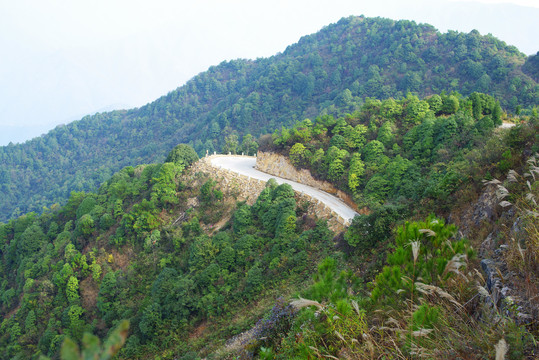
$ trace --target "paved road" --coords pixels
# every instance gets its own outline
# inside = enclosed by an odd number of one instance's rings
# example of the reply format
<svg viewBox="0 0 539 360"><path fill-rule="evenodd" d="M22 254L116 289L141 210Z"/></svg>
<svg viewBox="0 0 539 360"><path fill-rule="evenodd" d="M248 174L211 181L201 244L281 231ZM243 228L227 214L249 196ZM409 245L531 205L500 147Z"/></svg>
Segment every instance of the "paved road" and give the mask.
<svg viewBox="0 0 539 360"><path fill-rule="evenodd" d="M500 128L510 128L516 125L513 123L511 123L503 122L501 126L500 124Z"/></svg>
<svg viewBox="0 0 539 360"><path fill-rule="evenodd" d="M318 200L324 203L344 219L347 220L352 220L357 213L337 197L322 191L300 183L274 176L255 169L256 157L240 156L219 156L211 158L211 164L215 166L257 179L267 181L272 178L276 180L278 184L286 183L291 185L294 190L305 193Z"/></svg>

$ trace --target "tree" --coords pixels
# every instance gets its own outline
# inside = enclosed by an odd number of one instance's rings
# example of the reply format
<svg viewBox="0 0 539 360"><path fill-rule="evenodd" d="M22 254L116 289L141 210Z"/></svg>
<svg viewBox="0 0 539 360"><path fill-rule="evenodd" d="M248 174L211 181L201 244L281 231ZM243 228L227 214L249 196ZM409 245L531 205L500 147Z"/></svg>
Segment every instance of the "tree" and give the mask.
<svg viewBox="0 0 539 360"><path fill-rule="evenodd" d="M194 295L195 284L191 278L187 276L179 275L175 269L169 268L164 268L154 282L151 289L152 297L156 303L160 305L161 313L164 318L174 318L180 321L185 321L195 308L197 298Z"/></svg>
<svg viewBox="0 0 539 360"><path fill-rule="evenodd" d="M365 192L370 200L377 203L383 203L386 199L391 189L391 185L388 179L383 176L379 174L374 174L376 175L372 176L365 186Z"/></svg>
<svg viewBox="0 0 539 360"><path fill-rule="evenodd" d="M84 214L77 222L77 229L80 234L84 237L89 237L93 232L95 228L94 226L94 222L93 217L88 214Z"/></svg>
<svg viewBox="0 0 539 360"><path fill-rule="evenodd" d="M448 115L453 114L459 109L459 103L458 98L454 95L448 95L450 96L445 96L442 98L442 102L441 113L444 114Z"/></svg>
<svg viewBox="0 0 539 360"><path fill-rule="evenodd" d="M218 123L219 122L213 121L212 122L210 125L210 130L209 128L210 133L210 137L214 139L217 139L221 131L221 129Z"/></svg>
<svg viewBox="0 0 539 360"><path fill-rule="evenodd" d="M89 267L90 270L92 274L92 279L96 282L98 282L100 280L102 272L102 269L100 265L94 259L92 263Z"/></svg>
<svg viewBox="0 0 539 360"><path fill-rule="evenodd" d="M252 218L251 211L249 206L245 204L238 209L234 214L234 220L233 225L234 233L240 235L244 234L247 230L250 225L252 225Z"/></svg>
<svg viewBox="0 0 539 360"><path fill-rule="evenodd" d="M378 133L377 140L381 142L385 147L390 148L395 139L395 135L393 134L392 123L388 121L387 121L379 128Z"/></svg>
<svg viewBox="0 0 539 360"><path fill-rule="evenodd" d="M405 115L404 122L410 125L415 125L420 123L423 119L429 110L429 106L428 102L423 100L419 100L416 96L409 95L406 100Z"/></svg>
<svg viewBox="0 0 539 360"><path fill-rule="evenodd" d="M25 332L28 334L32 334L36 333L36 316L34 310L30 310L27 315L26 319L25 320Z"/></svg>
<svg viewBox="0 0 539 360"><path fill-rule="evenodd" d="M246 282L246 292L251 296L256 292L257 292L263 288L264 281L263 272L258 263L251 267L247 273Z"/></svg>
<svg viewBox="0 0 539 360"><path fill-rule="evenodd" d="M391 121L395 121L396 117L400 116L401 115L403 110L401 105L398 103L392 98L382 101L382 102L380 110L380 114L382 117Z"/></svg>
<svg viewBox="0 0 539 360"><path fill-rule="evenodd" d="M153 202L162 206L165 208L178 203L177 190L180 176L186 165L182 162L179 164L167 162L160 167L158 175L151 180L155 183L152 188L152 192L150 196Z"/></svg>
<svg viewBox="0 0 539 360"><path fill-rule="evenodd" d="M88 214L92 211L97 204L97 203L93 196L87 196L81 203L77 209L76 214L76 219L80 219L83 215Z"/></svg>
<svg viewBox="0 0 539 360"><path fill-rule="evenodd" d="M371 140L364 148L363 155L365 163L369 166L372 164L379 164L381 157L385 151L385 147L383 143L377 140Z"/></svg>
<svg viewBox="0 0 539 360"><path fill-rule="evenodd" d="M397 229L397 234L395 240L395 250L387 258L388 264L376 278L375 286L371 294L372 301L393 303L400 298L410 298L410 294L416 286L416 280L429 285L442 286L448 278L458 273L458 267L466 266L467 258L473 254L473 250L469 247L466 239L455 240L457 230L455 225L446 225L444 220L429 216L425 221L406 223ZM449 271L446 265L453 261L457 268ZM406 274L406 281L402 274Z"/></svg>
<svg viewBox="0 0 539 360"><path fill-rule="evenodd" d="M365 166L363 162L359 153L354 153L350 161L349 172L348 180L349 180L348 184L350 189L355 192L357 188L360 184L362 182L362 178L365 172Z"/></svg>
<svg viewBox="0 0 539 360"><path fill-rule="evenodd" d="M502 110L499 101L496 101L495 105L492 111L492 118L495 126L500 126L502 123L501 117L502 113Z"/></svg>
<svg viewBox="0 0 539 360"><path fill-rule="evenodd" d="M305 146L301 143L297 143L292 146L292 147L289 152L289 158L293 165L297 167L301 166L302 165L306 162L307 158L306 157L306 150Z"/></svg>
<svg viewBox="0 0 539 360"><path fill-rule="evenodd" d="M429 109L433 111L436 115L437 114L441 111L443 103L442 99L440 95L435 94L428 98L427 101L429 105Z"/></svg>
<svg viewBox="0 0 539 360"><path fill-rule="evenodd" d="M76 277L72 276L71 275L67 283L66 290L66 294L67 298L70 303L73 303L79 300L80 296L79 295L79 283Z"/></svg>
<svg viewBox="0 0 539 360"><path fill-rule="evenodd" d="M81 352L77 343L69 338L65 339L62 345L60 354L61 360L85 360L89 359L102 360L108 360L114 357L122 347L128 335L129 325L129 321L123 319L109 335L102 346L99 339L99 338L94 335L85 332L82 339L82 343L83 347Z"/></svg>
<svg viewBox="0 0 539 360"><path fill-rule="evenodd" d="M336 182L343 179L342 178L345 170L344 165L341 159L337 158L329 164L328 173L329 180L336 181Z"/></svg>
<svg viewBox="0 0 539 360"><path fill-rule="evenodd" d="M115 221L113 217L110 213L106 213L102 215L99 221L99 226L101 230L106 231L113 225L114 225Z"/></svg>
<svg viewBox="0 0 539 360"><path fill-rule="evenodd" d="M393 226L399 219L405 216L403 208L391 205L376 206L371 213L367 215L356 216L353 220L351 225L347 230L344 237L348 244L356 248L360 251L368 250L373 248L390 237Z"/></svg>
<svg viewBox="0 0 539 360"><path fill-rule="evenodd" d="M187 167L200 159L194 149L190 146L186 144L179 144L173 149L169 153L166 158L165 162L170 162Z"/></svg>
<svg viewBox="0 0 539 360"><path fill-rule="evenodd" d="M162 318L159 305L154 302L144 308L139 326L140 331L146 336L151 339L157 334L158 325L162 323Z"/></svg>
<svg viewBox="0 0 539 360"><path fill-rule="evenodd" d="M24 256L28 255L32 255L42 248L43 244L47 241L47 238L40 226L36 224L33 224L25 230L21 235L17 243L17 248L19 253Z"/></svg>
<svg viewBox="0 0 539 360"><path fill-rule="evenodd" d="M232 134L225 137L225 145L223 149L224 152L227 153L235 154L237 153L238 145L238 137L236 134Z"/></svg>
<svg viewBox="0 0 539 360"><path fill-rule="evenodd" d="M365 134L366 134L368 130L367 127L361 124L359 124L354 127L349 129L351 130L347 131L346 130L344 135L348 146L353 149L361 149L366 142Z"/></svg>
<svg viewBox="0 0 539 360"><path fill-rule="evenodd" d="M241 152L248 156L251 155L255 155L257 151L258 147L258 145L251 134L245 134L243 138L241 148Z"/></svg>
<svg viewBox="0 0 539 360"><path fill-rule="evenodd" d="M68 311L69 328L72 338L79 340L81 337L84 330L84 326L85 324L81 317L84 311L79 305L71 305Z"/></svg>

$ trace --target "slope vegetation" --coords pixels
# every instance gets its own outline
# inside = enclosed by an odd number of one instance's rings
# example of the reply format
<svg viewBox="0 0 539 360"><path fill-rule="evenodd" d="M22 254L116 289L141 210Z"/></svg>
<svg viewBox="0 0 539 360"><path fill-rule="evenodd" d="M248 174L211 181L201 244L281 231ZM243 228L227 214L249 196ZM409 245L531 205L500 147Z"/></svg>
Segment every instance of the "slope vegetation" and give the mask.
<svg viewBox="0 0 539 360"><path fill-rule="evenodd" d="M526 73L521 71L527 57L516 49L491 36L482 36L475 31L466 34L451 31L442 35L432 26L406 21L395 21L377 18L349 17L326 27L317 33L304 37L281 53L269 58L224 62L195 77L183 86L142 108L92 115L65 126L60 126L43 136L19 145L10 145L0 148L0 161L3 165L0 171L0 221L31 211L40 211L56 202L64 203L72 191L94 189L122 167L158 161L177 143L191 143L199 153L223 149L228 151L252 153L256 146L249 134L257 136L301 119L344 110L350 112L362 104L365 97L400 98L412 91L422 96L434 93L458 91L466 95L478 90L495 96L508 111L517 111L519 105L525 108L538 104L538 90L533 62L527 62Z"/></svg>
<svg viewBox="0 0 539 360"><path fill-rule="evenodd" d="M288 151L292 161L312 168L368 205L368 215L357 218L344 235L331 233L326 224L308 215L308 203L297 200L290 186L270 181L252 205L237 201L233 192L223 192L212 177L185 170L197 157L194 150L183 144L175 148L163 163L126 167L103 184L96 193L73 193L64 207L55 206L40 215L29 213L0 226L0 358L57 358L63 344L82 343L95 349L86 332L104 339L118 329L126 341L118 357L124 359L151 359L245 358L388 357L397 354L407 359L420 353L431 358L494 358L495 345L509 344L508 358L519 359L538 351L532 337L537 335L539 241L537 231L538 162L532 155L538 151L538 114L506 120L524 123L509 129L496 129L498 103L486 94L473 94L466 98L449 95L368 102L356 113L334 117L327 115L275 133L274 140L280 151ZM493 256L501 263L499 275L493 268L482 275L477 253ZM489 179L488 186L503 184L493 178L508 179L497 192L501 198L485 201L483 179ZM377 177L384 179L390 167L394 176L381 186L367 185ZM444 218L461 225L460 232ZM501 291L512 277L514 284Z"/></svg>

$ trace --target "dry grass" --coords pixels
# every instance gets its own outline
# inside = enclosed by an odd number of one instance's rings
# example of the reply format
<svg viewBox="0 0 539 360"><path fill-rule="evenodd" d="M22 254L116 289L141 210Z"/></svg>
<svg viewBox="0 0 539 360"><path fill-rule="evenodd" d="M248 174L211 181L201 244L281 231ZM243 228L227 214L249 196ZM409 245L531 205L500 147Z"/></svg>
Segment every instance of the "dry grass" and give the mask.
<svg viewBox="0 0 539 360"><path fill-rule="evenodd" d="M536 154L526 161L528 169L521 175L513 170L509 170L506 180L507 188L500 184L496 184L498 197L500 206L508 208L512 207L515 214L512 220L514 224L509 224L506 234L508 241L509 249L505 258L511 270L515 271L526 281L516 284L526 288L525 295L537 294L539 280L536 274L539 272L539 207L537 201L539 197L539 169L538 165L539 154ZM511 201L504 200L511 197Z"/></svg>
<svg viewBox="0 0 539 360"><path fill-rule="evenodd" d="M97 298L99 291L98 285L93 280L91 277L87 277L87 278L81 281L80 286L81 300L83 308L92 311L96 308Z"/></svg>
<svg viewBox="0 0 539 360"><path fill-rule="evenodd" d="M505 340L503 338L499 340L499 341L495 346L496 356L495 354L495 359L498 360L504 360L505 358L505 356L508 350L508 346Z"/></svg>

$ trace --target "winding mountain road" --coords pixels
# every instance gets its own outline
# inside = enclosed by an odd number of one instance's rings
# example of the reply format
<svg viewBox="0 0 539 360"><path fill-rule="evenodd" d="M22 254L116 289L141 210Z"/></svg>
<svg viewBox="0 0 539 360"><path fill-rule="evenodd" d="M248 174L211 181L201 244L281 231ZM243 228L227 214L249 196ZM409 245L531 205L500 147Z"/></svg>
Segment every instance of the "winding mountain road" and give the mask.
<svg viewBox="0 0 539 360"><path fill-rule="evenodd" d="M212 166L217 167L259 180L266 181L272 178L276 180L278 184L286 183L292 186L294 190L304 193L322 202L340 216L346 221L351 221L358 213L347 205L341 200L335 196L309 186L290 180L282 178L259 171L254 168L256 163L256 157L244 156L219 156L210 158Z"/></svg>

